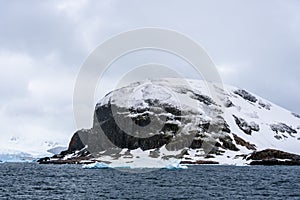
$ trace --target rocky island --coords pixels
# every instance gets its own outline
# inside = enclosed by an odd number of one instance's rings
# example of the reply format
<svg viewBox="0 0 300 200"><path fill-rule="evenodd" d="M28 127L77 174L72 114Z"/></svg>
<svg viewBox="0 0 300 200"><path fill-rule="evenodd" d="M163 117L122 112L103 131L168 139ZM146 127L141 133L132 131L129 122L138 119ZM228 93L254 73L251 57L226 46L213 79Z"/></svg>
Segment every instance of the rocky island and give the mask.
<svg viewBox="0 0 300 200"><path fill-rule="evenodd" d="M100 162L109 164L118 163L125 163L129 165L145 158L155 161L174 159L180 160L181 164L225 164L242 165L246 164L255 165L300 165L300 137L300 119L299 115L291 112L245 90L231 86L208 83L198 80L188 80L184 82L174 79L163 79L161 80L148 80L141 82L137 82L111 92L98 102L95 108L93 127L89 129L82 129L73 134L67 150L53 156L39 159L38 162L42 164L82 164Z"/></svg>

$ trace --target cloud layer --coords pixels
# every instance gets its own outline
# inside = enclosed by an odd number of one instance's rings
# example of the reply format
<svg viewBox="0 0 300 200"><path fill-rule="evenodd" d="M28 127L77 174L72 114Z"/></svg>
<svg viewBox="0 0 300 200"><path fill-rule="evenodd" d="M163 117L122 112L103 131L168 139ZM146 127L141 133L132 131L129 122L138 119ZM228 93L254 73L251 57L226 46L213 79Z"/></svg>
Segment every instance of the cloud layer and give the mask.
<svg viewBox="0 0 300 200"><path fill-rule="evenodd" d="M300 99L300 61L299 57L300 47L300 1L285 1L213 1L140 1L136 0L112 1L80 1L0 1L0 93L0 118L1 122L0 133L1 140L14 135L33 136L42 140L45 136L63 143L67 142L72 133L76 128L73 120L72 105L72 96L74 84L81 65L92 50L99 44L117 33L140 27L158 27L172 29L187 35L203 46L217 65L224 82L245 88L290 110L300 113L299 103ZM149 54L145 53L120 62L118 66L147 62L151 60L166 61L170 57L162 55ZM106 92L110 90L110 86L121 78L120 67L115 67L106 74L103 91L98 93L95 100ZM179 63L174 59L170 59L169 64L177 65L177 69L188 77L193 74L181 69L189 68L183 63Z"/></svg>

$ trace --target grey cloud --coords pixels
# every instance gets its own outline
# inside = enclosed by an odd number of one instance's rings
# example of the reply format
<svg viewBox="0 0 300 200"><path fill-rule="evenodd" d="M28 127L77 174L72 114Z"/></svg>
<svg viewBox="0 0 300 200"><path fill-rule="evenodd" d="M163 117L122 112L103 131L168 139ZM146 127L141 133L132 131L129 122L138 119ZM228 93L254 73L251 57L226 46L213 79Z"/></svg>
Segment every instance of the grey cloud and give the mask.
<svg viewBox="0 0 300 200"><path fill-rule="evenodd" d="M174 0L156 1L123 0L116 1L0 1L0 103L0 118L5 119L6 127L0 127L0 135L9 131L17 131L21 129L8 128L16 122L14 116L18 115L23 120L19 127L25 127L29 130L25 123L34 123L33 126L43 126L47 128L47 133L64 132L64 137L68 138L74 128L72 110L72 88L81 65L91 51L100 43L117 33L140 27L160 27L176 30L189 36L203 46L218 66L223 66L228 73L220 71L225 82L240 87L245 88L290 110L300 113L299 103L300 99L299 79L300 65L299 53L300 49L300 22L300 1L275 1L271 0L263 1L178 1ZM136 59L136 63L125 59L116 66L122 66L148 61L154 57L145 54L130 58ZM105 78L107 85L119 80L121 71L117 68L110 70ZM181 70L187 66L171 58L168 64L179 65L174 67L181 72L190 70ZM36 86L33 94L29 89L33 82ZM9 63L4 60L8 55L12 55L12 59ZM169 58L162 55L160 61ZM58 9L59 5L67 7L64 9ZM22 62L28 68L21 68ZM192 77L192 72L184 75ZM30 59L28 63L24 57Z"/></svg>

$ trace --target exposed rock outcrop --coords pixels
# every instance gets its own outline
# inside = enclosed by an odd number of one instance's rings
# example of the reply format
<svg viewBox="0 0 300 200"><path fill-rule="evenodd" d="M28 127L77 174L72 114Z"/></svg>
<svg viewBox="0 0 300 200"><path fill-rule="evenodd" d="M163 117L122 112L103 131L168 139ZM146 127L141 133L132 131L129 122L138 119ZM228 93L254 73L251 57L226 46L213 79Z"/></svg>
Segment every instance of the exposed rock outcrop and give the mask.
<svg viewBox="0 0 300 200"><path fill-rule="evenodd" d="M252 131L254 131L258 132L260 129L259 130L259 125L254 122L249 122L251 123L246 122L244 119L237 117L234 115L233 116L234 118L236 123L241 130L245 133L249 135L251 135Z"/></svg>
<svg viewBox="0 0 300 200"><path fill-rule="evenodd" d="M234 92L234 93L240 96L246 100L247 100L253 103L257 102L257 98L253 95L246 91L246 90L239 89L235 91Z"/></svg>
<svg viewBox="0 0 300 200"><path fill-rule="evenodd" d="M206 160L198 160L196 161L181 161L180 165L181 164L185 164L200 165L207 164L211 164L216 165L214 164L219 164L219 162Z"/></svg>
<svg viewBox="0 0 300 200"><path fill-rule="evenodd" d="M270 127L277 135L274 136L275 138L280 139L283 137L287 137L283 134L285 133L288 133L291 137L295 137L295 134L297 134L297 131L290 126L289 126L284 123L279 123L275 124L271 124ZM281 136L277 134L282 133L282 135Z"/></svg>
<svg viewBox="0 0 300 200"><path fill-rule="evenodd" d="M270 103L266 103L261 100L258 101L260 102L258 102L261 107L266 109L267 110L271 110L271 104Z"/></svg>
<svg viewBox="0 0 300 200"><path fill-rule="evenodd" d="M249 164L252 165L300 165L300 155L293 154L282 151L277 150L273 149L265 149L267 150L260 151L256 151L251 154L247 159L247 160L251 160L253 161Z"/></svg>
<svg viewBox="0 0 300 200"><path fill-rule="evenodd" d="M250 150L256 150L256 146L255 145L245 141L245 140L241 138L235 134L233 134L234 138L235 141L237 145L240 145L245 147Z"/></svg>

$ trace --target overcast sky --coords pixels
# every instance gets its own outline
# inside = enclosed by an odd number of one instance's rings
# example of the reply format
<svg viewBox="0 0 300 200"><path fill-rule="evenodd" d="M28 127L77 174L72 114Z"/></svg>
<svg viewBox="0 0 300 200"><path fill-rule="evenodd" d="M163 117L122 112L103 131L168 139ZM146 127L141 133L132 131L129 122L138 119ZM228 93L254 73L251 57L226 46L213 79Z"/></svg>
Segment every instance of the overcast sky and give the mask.
<svg viewBox="0 0 300 200"><path fill-rule="evenodd" d="M285 0L245 1L208 1L140 0L123 0L87 1L83 0L57 1L0 1L0 135L0 140L4 140L13 135L19 136L30 135L38 139L46 138L66 143L76 128L73 117L72 102L74 82L82 64L89 54L102 42L118 33L141 27L157 27L166 28L178 31L193 39L204 47L217 66L224 82L246 89L259 95L292 111L300 113L300 5L300 1ZM109 72L112 81L119 78L120 72L116 69ZM136 55L128 58L134 60L140 57ZM157 55L154 59L160 59Z"/></svg>

